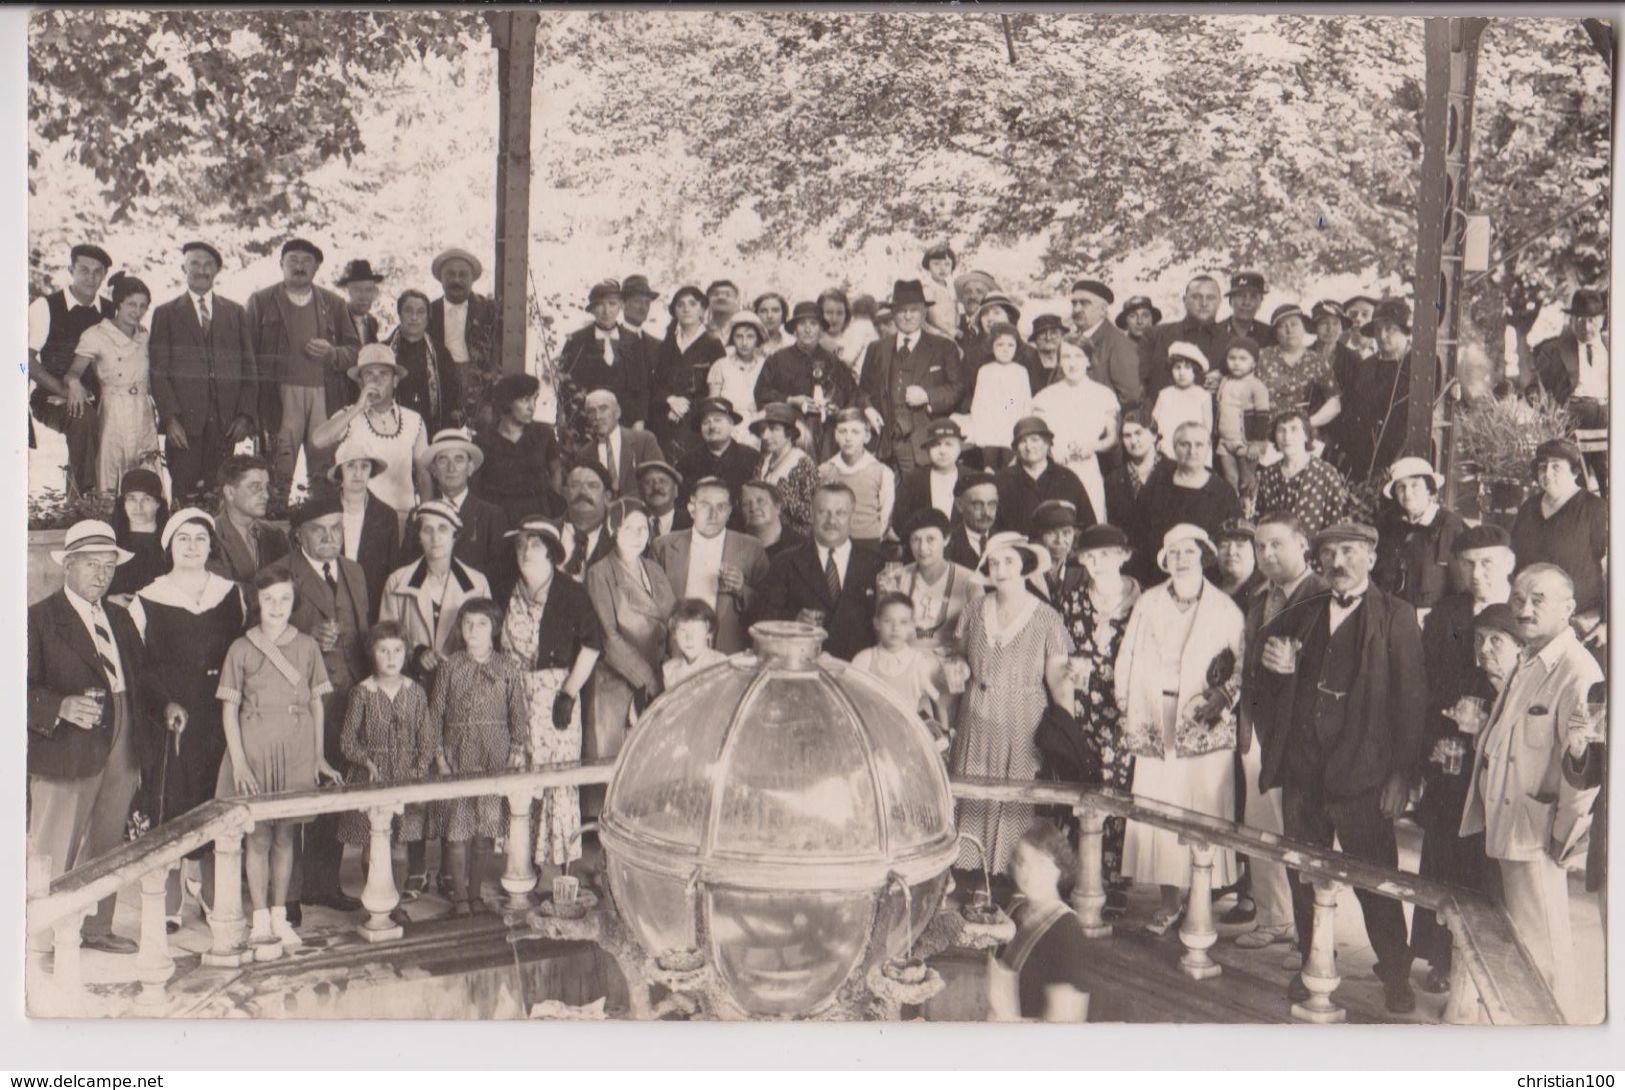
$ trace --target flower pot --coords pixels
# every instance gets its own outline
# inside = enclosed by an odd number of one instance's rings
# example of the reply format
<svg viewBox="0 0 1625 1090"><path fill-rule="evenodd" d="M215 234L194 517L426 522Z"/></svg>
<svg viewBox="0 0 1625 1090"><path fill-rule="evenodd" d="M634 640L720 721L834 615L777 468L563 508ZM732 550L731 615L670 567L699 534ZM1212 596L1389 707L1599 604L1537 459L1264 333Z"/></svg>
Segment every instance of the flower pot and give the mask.
<svg viewBox="0 0 1625 1090"><path fill-rule="evenodd" d="M33 530L28 532L27 555L27 600L30 605L47 597L63 586L63 569L50 559L50 552L63 546L66 533L65 529L50 530Z"/></svg>
<svg viewBox="0 0 1625 1090"><path fill-rule="evenodd" d="M1515 520L1519 509L1526 499L1530 487L1526 482L1514 478L1486 476L1479 478L1479 500L1483 520L1510 528Z"/></svg>

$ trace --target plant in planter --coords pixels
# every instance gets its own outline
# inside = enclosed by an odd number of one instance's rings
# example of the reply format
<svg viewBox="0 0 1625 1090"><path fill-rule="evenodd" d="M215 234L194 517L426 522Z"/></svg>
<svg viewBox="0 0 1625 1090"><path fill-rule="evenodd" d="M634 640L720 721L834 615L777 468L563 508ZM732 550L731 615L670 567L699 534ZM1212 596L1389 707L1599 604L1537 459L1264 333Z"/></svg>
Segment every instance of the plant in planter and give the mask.
<svg viewBox="0 0 1625 1090"><path fill-rule="evenodd" d="M107 492L94 492L70 495L59 489L48 488L29 496L27 503L27 527L29 531L65 529L82 520L93 519L111 522L116 498L114 494Z"/></svg>
<svg viewBox="0 0 1625 1090"><path fill-rule="evenodd" d="M1454 417L1458 466L1469 462L1477 471L1482 506L1487 518L1516 512L1531 485L1531 465L1535 449L1543 442L1568 436L1573 426L1567 411L1542 390L1532 398L1483 398L1462 406Z"/></svg>

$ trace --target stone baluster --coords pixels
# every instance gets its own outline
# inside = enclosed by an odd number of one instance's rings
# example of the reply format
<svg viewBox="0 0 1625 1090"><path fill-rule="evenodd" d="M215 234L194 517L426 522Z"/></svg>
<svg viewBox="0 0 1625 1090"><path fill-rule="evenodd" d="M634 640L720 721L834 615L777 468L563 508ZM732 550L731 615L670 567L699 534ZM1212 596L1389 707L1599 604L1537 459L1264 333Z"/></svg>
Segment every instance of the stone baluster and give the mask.
<svg viewBox="0 0 1625 1090"><path fill-rule="evenodd" d="M509 825L506 840L506 865L501 881L510 908L523 909L534 902L533 895L538 879L533 863L533 847L531 839L531 812L533 797L528 791L521 791L507 795Z"/></svg>
<svg viewBox="0 0 1625 1090"><path fill-rule="evenodd" d="M368 808L369 840L367 875L361 901L369 916L357 931L367 942L381 942L401 938L405 930L391 919L391 915L400 902L394 875L391 835L393 818L404 809L402 803Z"/></svg>
<svg viewBox="0 0 1625 1090"><path fill-rule="evenodd" d="M1104 921L1103 912L1107 899L1104 879L1103 852L1104 848L1103 833L1107 814L1098 808L1087 805L1079 805L1073 810L1081 825L1078 850L1078 878L1071 900L1086 937L1093 938L1110 937L1113 931L1112 925Z"/></svg>
<svg viewBox="0 0 1625 1090"><path fill-rule="evenodd" d="M1466 964L1466 959L1458 955L1453 959L1450 972L1448 998L1443 1017L1445 1024L1466 1025L1480 1024L1481 1004L1479 993Z"/></svg>
<svg viewBox="0 0 1625 1090"><path fill-rule="evenodd" d="M1297 1020L1314 1023L1336 1023L1345 1021L1346 1012L1331 1001L1331 997L1340 983L1335 960L1335 925L1336 903L1343 884L1332 879L1316 878L1314 882L1314 904L1309 951L1300 972L1301 980L1311 996L1307 1001L1292 1003L1291 1012Z"/></svg>
<svg viewBox="0 0 1625 1090"><path fill-rule="evenodd" d="M53 927L54 954L51 978L52 988L43 994L37 1008L31 999L30 1009L49 1016L84 1016L83 1003L87 994L83 991L81 931L84 920L95 909L93 907L71 912L57 921Z"/></svg>
<svg viewBox="0 0 1625 1090"><path fill-rule="evenodd" d="M244 948L245 928L242 897L243 873L243 842L246 829L218 835L214 841L214 873L212 907L208 917L212 938L211 948L202 954L201 961L206 966L232 968L240 966L252 960L252 955Z"/></svg>
<svg viewBox="0 0 1625 1090"><path fill-rule="evenodd" d="M137 1002L145 1007L160 1004L166 999L166 985L174 970L174 962L170 954L166 928L165 890L168 873L177 863L144 872L140 877L141 897L140 944L136 962L137 976L142 986Z"/></svg>
<svg viewBox="0 0 1625 1090"><path fill-rule="evenodd" d="M1210 843L1180 837L1181 844L1189 844L1192 856L1190 884L1184 918L1179 933L1185 951L1180 960L1181 970L1196 981L1219 976L1223 968L1212 960L1208 952L1218 939L1212 908L1212 875L1214 848Z"/></svg>
<svg viewBox="0 0 1625 1090"><path fill-rule="evenodd" d="M50 942L54 935L47 933L50 929L41 926L30 917L26 922L27 939L26 944L25 977L30 989L42 985L50 973L46 963L50 948ZM51 878L51 859L45 856L38 856L27 859L25 884L26 894L30 906L38 899L48 895Z"/></svg>

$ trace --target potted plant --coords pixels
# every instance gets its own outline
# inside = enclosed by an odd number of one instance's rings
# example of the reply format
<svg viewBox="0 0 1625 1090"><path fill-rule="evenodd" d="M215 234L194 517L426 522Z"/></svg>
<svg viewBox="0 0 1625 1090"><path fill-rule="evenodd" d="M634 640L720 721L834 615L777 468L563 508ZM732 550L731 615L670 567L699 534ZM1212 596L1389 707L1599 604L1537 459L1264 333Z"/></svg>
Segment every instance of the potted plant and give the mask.
<svg viewBox="0 0 1625 1090"><path fill-rule="evenodd" d="M1471 463L1476 470L1483 519L1509 526L1532 486L1531 465L1535 449L1543 442L1568 436L1572 426L1568 413L1542 390L1529 398L1484 398L1463 405L1454 418L1458 464Z"/></svg>
<svg viewBox="0 0 1625 1090"><path fill-rule="evenodd" d="M111 522L115 498L111 493L94 492L70 495L58 489L48 488L29 496L27 506L28 549L27 556L28 602L33 603L53 593L61 584L61 572L49 559L49 552L61 547L67 528L82 520L95 519Z"/></svg>

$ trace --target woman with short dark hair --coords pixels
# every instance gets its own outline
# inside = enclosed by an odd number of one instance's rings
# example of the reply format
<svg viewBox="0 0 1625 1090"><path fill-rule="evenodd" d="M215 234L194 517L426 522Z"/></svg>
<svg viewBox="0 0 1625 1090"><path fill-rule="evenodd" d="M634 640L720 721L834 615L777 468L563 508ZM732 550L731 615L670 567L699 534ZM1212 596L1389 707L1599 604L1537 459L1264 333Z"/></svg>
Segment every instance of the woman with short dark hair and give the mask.
<svg viewBox="0 0 1625 1090"><path fill-rule="evenodd" d="M470 485L476 494L503 507L509 525L516 525L528 515L541 514L555 518L563 515L561 458L554 428L534 419L540 384L535 377L524 373L506 375L493 386L489 397L496 423L475 433L475 442L485 459Z"/></svg>
<svg viewBox="0 0 1625 1090"><path fill-rule="evenodd" d="M458 426L462 422L464 397L460 370L451 359L445 347L427 334L431 302L425 292L409 288L398 296L396 308L399 324L386 342L394 352L397 362L407 370L397 389L397 402L421 415L431 435L446 427Z"/></svg>
<svg viewBox="0 0 1625 1090"><path fill-rule="evenodd" d="M1296 517L1306 537L1311 537L1327 526L1345 517L1351 507L1351 499L1345 478L1337 469L1313 453L1312 446L1317 432L1303 409L1289 409L1277 414L1271 422L1271 438L1281 455L1280 460L1260 467L1257 478L1256 509L1258 513L1289 512Z"/></svg>

